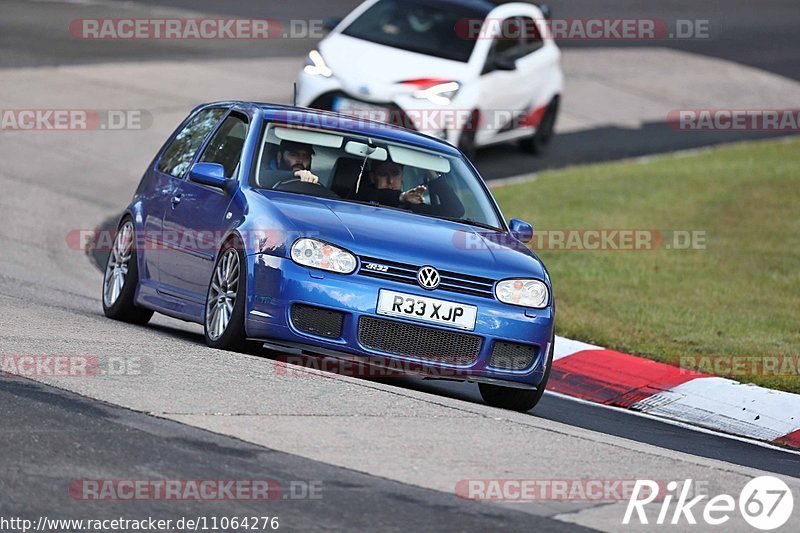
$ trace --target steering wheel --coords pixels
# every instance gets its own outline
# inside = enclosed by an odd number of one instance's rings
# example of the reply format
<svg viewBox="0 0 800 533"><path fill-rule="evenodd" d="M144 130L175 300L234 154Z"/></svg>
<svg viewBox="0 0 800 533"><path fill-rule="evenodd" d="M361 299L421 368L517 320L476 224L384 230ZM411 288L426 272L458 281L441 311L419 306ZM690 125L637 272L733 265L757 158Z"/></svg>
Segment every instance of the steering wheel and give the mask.
<svg viewBox="0 0 800 533"><path fill-rule="evenodd" d="M274 184L269 188L273 189L277 189L281 185L288 182L297 180L298 179L295 175L293 170L269 170L269 180L275 180Z"/></svg>
<svg viewBox="0 0 800 533"><path fill-rule="evenodd" d="M277 190L311 195L319 197L324 197L328 198L339 199L340 196L323 185L317 183L305 182L298 178L292 178L283 180L276 183L272 188L273 190Z"/></svg>

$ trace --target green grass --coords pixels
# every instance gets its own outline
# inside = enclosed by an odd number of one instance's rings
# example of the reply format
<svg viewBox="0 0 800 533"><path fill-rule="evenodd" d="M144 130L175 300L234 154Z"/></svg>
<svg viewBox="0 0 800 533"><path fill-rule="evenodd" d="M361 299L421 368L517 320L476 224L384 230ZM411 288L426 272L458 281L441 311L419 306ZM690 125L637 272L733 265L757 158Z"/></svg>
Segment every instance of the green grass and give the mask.
<svg viewBox="0 0 800 533"><path fill-rule="evenodd" d="M670 155L648 160L589 165L542 173L532 182L498 188L493 191L506 216L532 221L536 230L621 228L706 231L706 248L693 250L611 251L537 250L551 273L557 306L557 334L676 365L682 355L800 356L800 136L782 140L731 145L689 155ZM800 393L799 369L792 376L728 375L733 379Z"/></svg>

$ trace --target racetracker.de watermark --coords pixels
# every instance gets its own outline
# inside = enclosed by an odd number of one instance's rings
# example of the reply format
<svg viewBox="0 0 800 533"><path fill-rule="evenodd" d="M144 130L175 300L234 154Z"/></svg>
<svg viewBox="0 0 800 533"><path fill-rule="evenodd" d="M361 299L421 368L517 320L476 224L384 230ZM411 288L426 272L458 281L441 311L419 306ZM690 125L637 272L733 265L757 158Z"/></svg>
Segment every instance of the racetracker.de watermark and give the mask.
<svg viewBox="0 0 800 533"><path fill-rule="evenodd" d="M507 130L538 126L545 114L546 107L522 109L483 109L479 112L471 108L444 107L437 105L431 107L399 108L384 107L353 101L352 105L347 105L336 110L339 115L309 115L301 111L279 112L280 118L299 125L314 127L353 128L391 128L399 126L419 131L439 133L445 130L467 131L490 130ZM425 91L435 85L436 81L424 80L412 80L402 84L415 91L422 98L426 98Z"/></svg>
<svg viewBox="0 0 800 533"><path fill-rule="evenodd" d="M635 492L637 479L463 479L456 484L455 491L460 498L512 503L525 503L539 501L586 501L605 502L628 501ZM650 490L657 491L658 485Z"/></svg>
<svg viewBox="0 0 800 533"><path fill-rule="evenodd" d="M756 132L779 131L800 131L800 109L685 109L669 111L666 121L670 128L682 131L752 131Z"/></svg>
<svg viewBox="0 0 800 533"><path fill-rule="evenodd" d="M758 376L767 377L771 376L778 377L800 377L800 355L763 355L759 356L743 355L688 355L680 357L679 364L682 373L691 373L700 372L719 376L734 377L751 377Z"/></svg>
<svg viewBox="0 0 800 533"><path fill-rule="evenodd" d="M132 131L149 129L153 123L153 115L149 111L141 109L60 109L32 108L28 109L0 109L0 131L57 131Z"/></svg>
<svg viewBox="0 0 800 533"><path fill-rule="evenodd" d="M588 41L630 41L684 39L706 39L710 37L710 21L706 19L679 19L672 21L654 18L553 18L549 19L515 18L463 18L455 24L455 33L458 38L466 40L518 40L522 37L531 40Z"/></svg>
<svg viewBox="0 0 800 533"><path fill-rule="evenodd" d="M419 376L442 379L468 379L474 375L469 369L454 368L438 365L432 362L423 364L418 362L376 357L360 358L356 360L302 355L280 355L272 362L275 375L300 378L332 377L330 374L369 379L404 378L411 376ZM419 358L427 359L424 355ZM431 357L431 361L436 360Z"/></svg>
<svg viewBox="0 0 800 533"><path fill-rule="evenodd" d="M120 243L127 249L133 249L137 251L177 249L190 249L209 252L216 252L224 241L231 235L227 230L205 229L169 230L146 230L138 231L130 237L130 242ZM112 250L116 242L117 228L112 229L73 229L66 234L65 241L69 249L86 252L91 251L107 252ZM263 251L274 250L286 245L290 237L286 231L276 229L239 230L234 247L246 251L252 249ZM318 237L320 232L303 232L302 237Z"/></svg>
<svg viewBox="0 0 800 533"><path fill-rule="evenodd" d="M112 356L100 358L94 355L42 355L22 354L20 355L0 355L0 377L15 377L38 378L45 377L58 378L62 377L81 378L89 378L101 376L139 376L152 372L153 362L149 357L137 356Z"/></svg>
<svg viewBox="0 0 800 533"><path fill-rule="evenodd" d="M707 246L706 230L667 230L624 228L617 229L607 228L594 229L556 229L534 230L531 235L524 235L496 232L460 232L454 235L453 242L456 249L480 251L484 250L507 251L528 247L536 251L644 251L667 250L705 250ZM530 236L530 241L526 244L519 242Z"/></svg>
<svg viewBox="0 0 800 533"><path fill-rule="evenodd" d="M707 234L705 230L674 229L668 230L623 228L586 228L582 229L554 229L536 230L528 236L498 231L459 232L454 234L452 242L454 249L472 251L512 251L527 247L537 251L547 250L562 251L643 251L666 250L705 250L707 246ZM133 235L130 247L138 251L177 249L190 249L211 252L215 252L229 235L227 231L213 230L171 230L142 230ZM290 244L287 240L299 237L277 229L253 229L239 232L236 246L246 250L275 251ZM66 234L65 241L70 249L81 251L110 251L114 246L117 229L73 229ZM319 237L319 232L304 232L302 237ZM531 237L527 244L519 241Z"/></svg>
<svg viewBox="0 0 800 533"><path fill-rule="evenodd" d="M87 18L70 21L69 30L73 38L85 40L263 40L283 38L308 39L321 39L326 33L324 20L320 19L292 19L283 21L272 18L259 18L255 19L243 18Z"/></svg>
<svg viewBox="0 0 800 533"><path fill-rule="evenodd" d="M69 486L68 491L72 499L88 501L147 501L151 500L168 501L269 501L281 499L290 500L318 500L323 498L324 486L322 480L294 480L284 483L271 479L86 479L74 480Z"/></svg>

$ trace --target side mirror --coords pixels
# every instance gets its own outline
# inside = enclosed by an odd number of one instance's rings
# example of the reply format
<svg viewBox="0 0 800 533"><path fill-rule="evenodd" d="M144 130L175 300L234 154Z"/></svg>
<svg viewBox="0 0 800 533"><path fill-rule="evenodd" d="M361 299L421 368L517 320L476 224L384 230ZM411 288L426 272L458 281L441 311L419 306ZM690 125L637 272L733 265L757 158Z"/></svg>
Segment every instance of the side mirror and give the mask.
<svg viewBox="0 0 800 533"><path fill-rule="evenodd" d="M533 237L533 229L532 225L524 221L517 219L511 219L509 222L509 226L511 234L520 241L524 243L527 243L531 241Z"/></svg>
<svg viewBox="0 0 800 533"><path fill-rule="evenodd" d="M232 180L226 179L224 167L220 164L216 163L196 163L191 168L189 172L189 179L193 182L221 189L228 191Z"/></svg>
<svg viewBox="0 0 800 533"><path fill-rule="evenodd" d="M322 21L322 28L328 32L332 31L335 27L339 25L343 19L342 18L330 17L332 18L327 18Z"/></svg>
<svg viewBox="0 0 800 533"><path fill-rule="evenodd" d="M488 73L494 71L512 71L516 70L516 60L509 58L495 57L487 60L486 68L484 69L484 73Z"/></svg>

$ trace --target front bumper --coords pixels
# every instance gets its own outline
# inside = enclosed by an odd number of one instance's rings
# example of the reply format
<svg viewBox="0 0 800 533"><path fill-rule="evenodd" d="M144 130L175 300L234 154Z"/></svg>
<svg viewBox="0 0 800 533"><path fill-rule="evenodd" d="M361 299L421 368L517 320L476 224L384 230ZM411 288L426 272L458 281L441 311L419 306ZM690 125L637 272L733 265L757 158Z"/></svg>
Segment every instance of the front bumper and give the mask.
<svg viewBox="0 0 800 533"><path fill-rule="evenodd" d="M459 97L449 105L437 105L425 99L415 98L408 92L399 93L388 87L382 88L381 92L365 95L359 92L359 88L347 86L335 77L323 78L301 72L298 81L298 105L318 109L333 111L334 98L343 97L365 104L365 111L356 115L360 118L367 118L410 129L442 139L456 146L462 131L468 125L474 106L468 105L463 97ZM372 112L372 105L386 109L386 119Z"/></svg>
<svg viewBox="0 0 800 533"><path fill-rule="evenodd" d="M289 259L262 254L248 256L249 269L246 331L249 338L263 341L278 349L287 348L287 354L306 352L355 360L379 358L400 363L392 368L425 369L425 375L450 379L498 383L525 388L536 387L542 380L552 337L554 320L552 307L539 310L527 309L503 304L492 298L455 293L443 290L430 291L411 285L356 274L342 275L319 271L297 265ZM468 335L481 338L474 356L448 363L422 356L411 357L385 351L367 343L363 324L378 319L393 327L419 332L424 328L426 335L433 335L440 340L450 335ZM379 289L387 289L409 294L477 306L478 310L474 331L470 332L376 314ZM340 335L311 334L293 322L292 306L297 304L316 307L341 314ZM528 367L512 370L497 368L491 364L494 350L510 344L525 345L535 352ZM424 353L426 346L420 346L416 353Z"/></svg>

